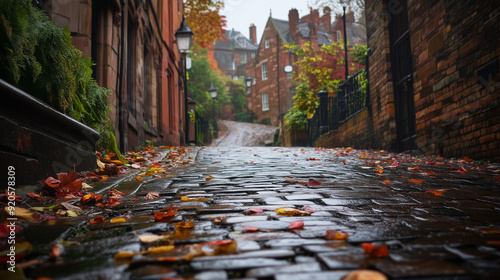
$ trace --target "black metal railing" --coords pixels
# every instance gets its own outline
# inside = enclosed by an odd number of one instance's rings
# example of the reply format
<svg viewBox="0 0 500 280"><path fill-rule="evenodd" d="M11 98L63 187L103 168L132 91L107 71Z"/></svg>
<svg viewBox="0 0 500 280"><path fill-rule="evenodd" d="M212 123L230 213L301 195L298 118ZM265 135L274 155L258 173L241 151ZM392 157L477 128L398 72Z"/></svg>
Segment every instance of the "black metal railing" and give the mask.
<svg viewBox="0 0 500 280"><path fill-rule="evenodd" d="M336 130L340 125L366 108L369 102L368 72L367 68L363 68L340 85L335 96L328 96L327 91L322 91L318 92L320 104L316 109L314 116L308 120L308 143L310 147L319 136L331 130Z"/></svg>

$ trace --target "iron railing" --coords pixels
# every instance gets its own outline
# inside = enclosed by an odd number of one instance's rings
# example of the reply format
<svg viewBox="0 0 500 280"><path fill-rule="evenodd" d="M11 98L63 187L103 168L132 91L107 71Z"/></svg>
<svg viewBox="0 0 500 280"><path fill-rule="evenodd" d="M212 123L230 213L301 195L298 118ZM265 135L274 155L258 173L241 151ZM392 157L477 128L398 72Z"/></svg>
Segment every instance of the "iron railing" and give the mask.
<svg viewBox="0 0 500 280"><path fill-rule="evenodd" d="M369 100L368 73L367 68L363 68L339 86L337 93L334 97L328 95L328 93L324 91L319 92L320 105L316 109L314 116L308 120L309 145L310 147L319 136L331 130L335 130L343 123L363 110L368 106Z"/></svg>

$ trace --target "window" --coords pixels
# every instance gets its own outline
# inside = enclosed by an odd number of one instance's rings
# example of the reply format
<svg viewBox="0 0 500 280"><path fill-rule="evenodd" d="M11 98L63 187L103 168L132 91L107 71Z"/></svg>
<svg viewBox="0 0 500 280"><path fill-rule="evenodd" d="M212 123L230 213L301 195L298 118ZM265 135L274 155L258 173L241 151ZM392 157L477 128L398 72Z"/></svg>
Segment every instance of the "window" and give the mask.
<svg viewBox="0 0 500 280"><path fill-rule="evenodd" d="M257 80L254 76L253 81L253 85L256 85L257 81Z"/></svg>
<svg viewBox="0 0 500 280"><path fill-rule="evenodd" d="M267 111L269 110L268 93L263 93L262 96L262 111Z"/></svg>
<svg viewBox="0 0 500 280"><path fill-rule="evenodd" d="M238 81L239 79L239 77L238 76L234 76L233 79L234 81Z"/></svg>
<svg viewBox="0 0 500 280"><path fill-rule="evenodd" d="M266 38L265 41L265 49L268 49L269 47L269 38Z"/></svg>
<svg viewBox="0 0 500 280"><path fill-rule="evenodd" d="M243 47L246 47L246 38L242 37L239 37L237 40L239 44Z"/></svg>
<svg viewBox="0 0 500 280"><path fill-rule="evenodd" d="M268 76L267 63L263 63L261 67L262 73L262 80L267 80L268 78Z"/></svg>
<svg viewBox="0 0 500 280"><path fill-rule="evenodd" d="M251 54L251 58L254 59L255 59L256 54L254 53L256 52L252 52Z"/></svg>
<svg viewBox="0 0 500 280"><path fill-rule="evenodd" d="M247 57L246 53L242 53L240 57L241 63L246 63L247 61Z"/></svg>

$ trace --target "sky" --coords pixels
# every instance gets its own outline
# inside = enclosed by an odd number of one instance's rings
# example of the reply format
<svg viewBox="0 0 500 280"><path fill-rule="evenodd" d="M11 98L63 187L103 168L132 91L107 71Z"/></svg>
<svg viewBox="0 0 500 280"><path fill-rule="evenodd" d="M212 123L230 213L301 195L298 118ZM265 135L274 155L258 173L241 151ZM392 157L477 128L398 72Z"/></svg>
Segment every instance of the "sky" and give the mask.
<svg viewBox="0 0 500 280"><path fill-rule="evenodd" d="M226 17L227 23L226 29L230 30L234 28L235 31L239 31L249 39L249 27L252 22L257 28L257 40L259 43L263 32L271 11L272 11L272 17L274 18L288 21L288 13L291 8L297 9L299 13L299 17L309 14L310 8L308 7L314 4L315 0L225 0L225 7L220 13Z"/></svg>

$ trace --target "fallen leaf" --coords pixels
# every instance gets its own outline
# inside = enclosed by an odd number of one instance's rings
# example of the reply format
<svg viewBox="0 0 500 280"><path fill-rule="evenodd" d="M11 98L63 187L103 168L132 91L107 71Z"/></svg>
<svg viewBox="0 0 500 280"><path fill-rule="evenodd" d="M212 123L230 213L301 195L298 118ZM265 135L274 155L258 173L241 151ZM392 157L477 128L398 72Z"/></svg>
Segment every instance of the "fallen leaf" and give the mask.
<svg viewBox="0 0 500 280"><path fill-rule="evenodd" d="M79 215L77 211L71 210L67 210L65 215L69 217L77 217Z"/></svg>
<svg viewBox="0 0 500 280"><path fill-rule="evenodd" d="M190 229L194 227L193 221L192 220L188 220L187 222L182 221L177 223L175 226L177 227L175 228L186 229Z"/></svg>
<svg viewBox="0 0 500 280"><path fill-rule="evenodd" d="M160 195L160 193L158 192L148 192L145 198L143 199L148 200L152 200L159 199Z"/></svg>
<svg viewBox="0 0 500 280"><path fill-rule="evenodd" d="M460 166L459 170L455 171L458 173L462 173L463 174L468 173L467 169L466 169L462 166Z"/></svg>
<svg viewBox="0 0 500 280"><path fill-rule="evenodd" d="M158 222L169 222L176 216L177 212L173 207L173 205L172 203L166 213L160 212L156 212L154 213L155 221Z"/></svg>
<svg viewBox="0 0 500 280"><path fill-rule="evenodd" d="M381 169L377 169L376 172L378 174L382 174L385 172Z"/></svg>
<svg viewBox="0 0 500 280"><path fill-rule="evenodd" d="M274 211L279 215L292 216L308 216L315 212L316 210L312 208L308 209L298 209L290 207L281 207ZM310 211L313 210L315 211Z"/></svg>
<svg viewBox="0 0 500 280"><path fill-rule="evenodd" d="M132 251L128 251L128 250L126 251L122 251L118 252L114 255L114 259L117 260L131 259L134 256L139 253Z"/></svg>
<svg viewBox="0 0 500 280"><path fill-rule="evenodd" d="M143 181L143 178L140 176L138 175L134 177L135 179L139 181Z"/></svg>
<svg viewBox="0 0 500 280"><path fill-rule="evenodd" d="M249 231L257 231L260 229L255 227L249 226L241 226L244 228L248 230Z"/></svg>
<svg viewBox="0 0 500 280"><path fill-rule="evenodd" d="M16 216L16 217L25 219L29 221L31 221L35 220L35 219L32 212L26 209L19 207L6 206L4 209L6 213L7 213L11 216Z"/></svg>
<svg viewBox="0 0 500 280"><path fill-rule="evenodd" d="M171 251L175 249L175 246L173 245L167 245L163 246L153 247L147 249L146 251L140 253L143 254L154 254L163 253Z"/></svg>
<svg viewBox="0 0 500 280"><path fill-rule="evenodd" d="M390 180L385 180L382 182L386 185L389 185L390 184Z"/></svg>
<svg viewBox="0 0 500 280"><path fill-rule="evenodd" d="M362 243L361 245L364 252L369 255L375 257L385 257L389 255L389 251L387 246L385 245L376 245L369 243Z"/></svg>
<svg viewBox="0 0 500 280"><path fill-rule="evenodd" d="M410 179L409 182L419 184L423 183L425 181L418 179Z"/></svg>
<svg viewBox="0 0 500 280"><path fill-rule="evenodd" d="M91 205L95 204L101 200L103 196L101 194L95 195L95 193L85 194L81 199L80 202L83 205Z"/></svg>
<svg viewBox="0 0 500 280"><path fill-rule="evenodd" d="M307 182L306 186L317 186L322 185L322 183L314 179L309 179L309 182Z"/></svg>
<svg viewBox="0 0 500 280"><path fill-rule="evenodd" d="M128 221L123 217L116 217L110 220L110 224L120 223L124 223Z"/></svg>
<svg viewBox="0 0 500 280"><path fill-rule="evenodd" d="M330 240L343 240L347 238L348 237L348 233L336 231L334 230L327 230L326 232L325 239Z"/></svg>
<svg viewBox="0 0 500 280"><path fill-rule="evenodd" d="M206 181L209 181L215 177L211 175L207 176L205 178Z"/></svg>
<svg viewBox="0 0 500 280"><path fill-rule="evenodd" d="M380 272L372 270L366 270L362 269L364 270L357 270L349 272L348 274L344 276L341 280L386 280L388 279L385 275Z"/></svg>
<svg viewBox="0 0 500 280"><path fill-rule="evenodd" d="M182 202L195 202L193 201L203 202L208 201L208 199L204 197L191 198L185 197L187 196L182 196L180 200Z"/></svg>
<svg viewBox="0 0 500 280"><path fill-rule="evenodd" d="M40 201L42 201L45 199L41 196L41 192L40 194L31 193L27 193L27 197L28 196L32 198L34 198Z"/></svg>
<svg viewBox="0 0 500 280"><path fill-rule="evenodd" d="M259 214L264 212L264 210L262 208L258 207L250 207L248 210L247 215L250 214Z"/></svg>
<svg viewBox="0 0 500 280"><path fill-rule="evenodd" d="M426 194L432 194L436 196L443 196L442 192L440 191L430 190L425 191Z"/></svg>
<svg viewBox="0 0 500 280"><path fill-rule="evenodd" d="M61 248L56 244L52 243L51 246L52 253L48 256L51 258L56 258L60 256L62 252Z"/></svg>
<svg viewBox="0 0 500 280"><path fill-rule="evenodd" d="M142 243L151 243L163 240L168 240L168 236L164 236L151 234L147 234L137 235L136 233L136 235Z"/></svg>
<svg viewBox="0 0 500 280"><path fill-rule="evenodd" d="M104 169L105 168L105 164L101 162L99 158L97 160L97 164L100 169Z"/></svg>
<svg viewBox="0 0 500 280"><path fill-rule="evenodd" d="M292 221L290 227L289 225L289 229L299 229L303 228L304 224L304 222L302 221Z"/></svg>
<svg viewBox="0 0 500 280"><path fill-rule="evenodd" d="M93 189L93 187L84 182L82 182L82 188L80 189L84 190L88 190Z"/></svg>
<svg viewBox="0 0 500 280"><path fill-rule="evenodd" d="M89 223L92 224L103 224L107 222L104 217L103 217L99 215L95 217L94 216L93 220L90 220Z"/></svg>
<svg viewBox="0 0 500 280"><path fill-rule="evenodd" d="M80 207L76 206L73 205L67 202L61 202L60 204L65 208L68 210L71 210L79 213L83 211Z"/></svg>

